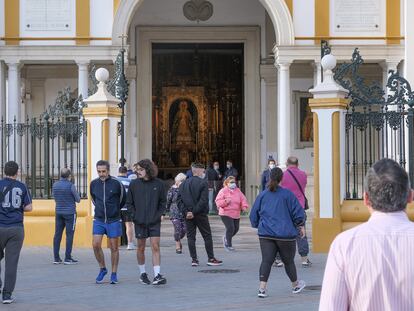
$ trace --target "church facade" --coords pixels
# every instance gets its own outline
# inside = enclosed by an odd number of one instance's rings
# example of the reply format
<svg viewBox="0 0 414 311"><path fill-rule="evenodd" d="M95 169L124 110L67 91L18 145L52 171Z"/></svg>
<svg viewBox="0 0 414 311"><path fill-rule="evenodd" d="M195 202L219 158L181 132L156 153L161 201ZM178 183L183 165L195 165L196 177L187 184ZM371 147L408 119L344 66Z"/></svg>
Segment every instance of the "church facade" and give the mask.
<svg viewBox="0 0 414 311"><path fill-rule="evenodd" d="M404 0L137 0L63 0L47 1L25 0L0 0L0 43L0 114L4 124L23 123L28 119L37 118L55 104L58 92L70 86L69 96L74 99L81 95L86 99L95 85L89 74L93 67L105 67L113 74L115 61L120 49L126 48L125 71L130 86L125 107L125 158L129 164L144 158L152 158L159 166L164 178L187 169L191 162L197 160L206 163L217 160L223 165L230 159L239 171L242 188L252 202L257 193L261 174L270 155L282 166L290 155L298 156L302 167L312 179L315 170L314 127L309 101L312 95L309 91L322 81L321 56L321 41L327 41L339 62L349 61L355 47L359 47L365 61L361 69L367 81L378 81L385 86L389 70L399 71L410 81L414 56L414 31L407 14L412 4ZM73 166L80 175L85 175L86 140L68 140L52 144L58 154L75 143L75 155L63 158L61 165ZM118 140L107 148L119 158L121 145ZM21 161L28 162L31 154L22 144ZM58 166L53 164L47 173L57 176ZM23 167L27 174L39 168Z"/></svg>

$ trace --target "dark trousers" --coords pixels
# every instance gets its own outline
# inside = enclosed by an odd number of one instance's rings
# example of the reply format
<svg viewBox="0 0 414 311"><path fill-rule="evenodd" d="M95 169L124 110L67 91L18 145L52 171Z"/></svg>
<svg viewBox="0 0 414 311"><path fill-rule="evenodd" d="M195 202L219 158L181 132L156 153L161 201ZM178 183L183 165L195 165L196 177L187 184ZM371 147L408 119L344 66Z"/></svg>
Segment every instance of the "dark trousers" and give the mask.
<svg viewBox="0 0 414 311"><path fill-rule="evenodd" d="M187 233L187 238L189 250L191 256L193 260L197 260L196 243L196 229L198 228L204 240L205 246L206 251L209 259L214 258L213 243L210 225L209 223L208 216L204 214L196 214L193 219L186 219Z"/></svg>
<svg viewBox="0 0 414 311"><path fill-rule="evenodd" d="M4 257L5 259L5 278L3 290L4 293L9 293L11 294L14 290L16 282L17 270L18 263L21 249L23 244L24 236L24 227L0 227L0 275L1 277L1 262ZM2 285L2 281L0 277L0 288L1 290Z"/></svg>
<svg viewBox="0 0 414 311"><path fill-rule="evenodd" d="M67 214L69 215L56 214L55 221L55 233L53 243L54 259L56 260L60 258L59 252L63 231L66 227L66 246L65 259L70 259L71 257L73 242L74 235L76 223L76 214Z"/></svg>
<svg viewBox="0 0 414 311"><path fill-rule="evenodd" d="M232 247L232 237L239 231L239 227L240 219L234 219L230 217L226 216L221 216L221 218L225 226L226 230L225 236L226 238L226 246L231 247Z"/></svg>
<svg viewBox="0 0 414 311"><path fill-rule="evenodd" d="M263 238L259 238L261 251L262 255L262 262L260 268L260 281L267 282L271 269L272 265L275 259L278 252L284 265L286 273L291 281L292 282L297 281L297 276L296 267L294 261L296 250L296 241L276 240Z"/></svg>

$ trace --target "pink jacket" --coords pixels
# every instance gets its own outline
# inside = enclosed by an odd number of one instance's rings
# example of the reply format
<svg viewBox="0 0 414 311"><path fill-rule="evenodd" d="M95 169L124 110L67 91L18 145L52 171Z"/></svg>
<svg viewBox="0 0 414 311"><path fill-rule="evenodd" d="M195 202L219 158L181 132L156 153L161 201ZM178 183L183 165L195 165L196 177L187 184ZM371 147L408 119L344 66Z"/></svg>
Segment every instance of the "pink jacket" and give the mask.
<svg viewBox="0 0 414 311"><path fill-rule="evenodd" d="M283 175L283 177L280 186L293 192L302 207L303 209L305 205L305 199L297 184L289 172L285 171ZM302 188L305 193L305 191L307 183L307 176L305 172L296 167L290 166L287 169L294 174L294 175L298 181Z"/></svg>
<svg viewBox="0 0 414 311"><path fill-rule="evenodd" d="M215 202L219 210L219 216L227 216L234 219L240 219L240 213L242 210L245 211L249 208L248 203L246 198L239 188L232 190L226 186L220 190L216 198ZM226 200L230 200L230 203L227 203Z"/></svg>

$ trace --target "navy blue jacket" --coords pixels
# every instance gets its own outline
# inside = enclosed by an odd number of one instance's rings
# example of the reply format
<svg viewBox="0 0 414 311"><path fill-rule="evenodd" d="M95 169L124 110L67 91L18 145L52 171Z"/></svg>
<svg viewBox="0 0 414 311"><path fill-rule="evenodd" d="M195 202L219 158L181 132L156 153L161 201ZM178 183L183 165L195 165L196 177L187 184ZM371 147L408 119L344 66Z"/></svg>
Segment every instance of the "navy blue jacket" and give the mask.
<svg viewBox="0 0 414 311"><path fill-rule="evenodd" d="M264 191L265 190L270 179L270 169L267 169L263 171L261 181L261 191Z"/></svg>
<svg viewBox="0 0 414 311"><path fill-rule="evenodd" d="M3 202L0 202L0 227L23 227L24 207L32 203L31 195L26 185L19 181L7 177L0 180L0 191L4 192L13 182L13 186L7 194L6 192L4 197Z"/></svg>
<svg viewBox="0 0 414 311"><path fill-rule="evenodd" d="M56 205L56 214L67 215L76 213L76 203L80 203L80 198L79 194L76 189L75 185L70 181L66 179L62 178L53 184L52 192Z"/></svg>
<svg viewBox="0 0 414 311"><path fill-rule="evenodd" d="M111 176L110 176L103 182L99 177L93 180L90 185L90 193L92 200L95 207L95 213L94 218L103 222L108 223L117 221L121 219L120 210L124 205L126 200L126 192L124 187L121 182L117 179Z"/></svg>
<svg viewBox="0 0 414 311"><path fill-rule="evenodd" d="M290 190L278 187L275 192L271 192L268 188L259 194L255 201L250 213L250 219L252 227L258 228L258 235L261 237L266 237L284 239L290 239L294 240L298 235L298 231L297 227L304 224L305 216L304 210L299 203L296 197Z"/></svg>

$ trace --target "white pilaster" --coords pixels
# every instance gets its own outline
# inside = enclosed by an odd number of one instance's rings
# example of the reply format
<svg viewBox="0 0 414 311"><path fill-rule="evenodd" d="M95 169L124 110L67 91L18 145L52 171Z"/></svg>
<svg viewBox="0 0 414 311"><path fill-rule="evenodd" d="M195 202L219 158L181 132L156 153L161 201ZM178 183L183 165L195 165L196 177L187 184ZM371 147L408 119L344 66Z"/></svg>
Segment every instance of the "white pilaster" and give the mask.
<svg viewBox="0 0 414 311"><path fill-rule="evenodd" d="M292 135L291 130L291 101L290 78L290 63L286 62L287 63L279 63L278 66L278 132L278 161L279 165L283 165L286 161L289 156L290 156Z"/></svg>
<svg viewBox="0 0 414 311"><path fill-rule="evenodd" d="M5 119L6 113L6 70L5 63L2 61L0 61L0 120L1 118Z"/></svg>
<svg viewBox="0 0 414 311"><path fill-rule="evenodd" d="M260 131L261 153L261 167L265 167L266 158L267 150L267 105L266 89L266 85L265 80L263 77L261 80L261 108L260 106L261 112L261 124Z"/></svg>
<svg viewBox="0 0 414 311"><path fill-rule="evenodd" d="M11 63L7 63L8 69L8 88L7 111L7 123L13 123L15 116L18 123L19 120L21 103L20 102L20 63L16 62Z"/></svg>
<svg viewBox="0 0 414 311"><path fill-rule="evenodd" d="M88 70L89 62L77 62L78 68L78 95L82 95L83 99L86 99L88 96Z"/></svg>

